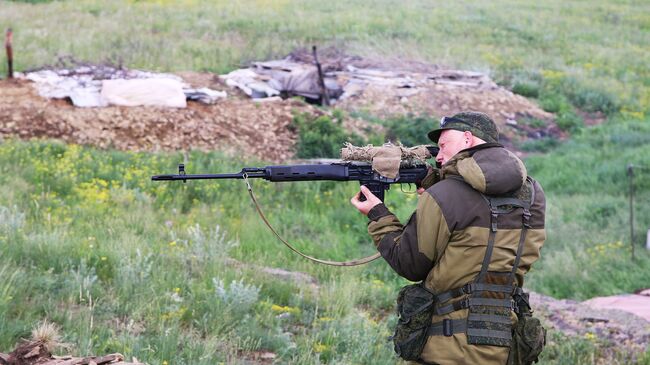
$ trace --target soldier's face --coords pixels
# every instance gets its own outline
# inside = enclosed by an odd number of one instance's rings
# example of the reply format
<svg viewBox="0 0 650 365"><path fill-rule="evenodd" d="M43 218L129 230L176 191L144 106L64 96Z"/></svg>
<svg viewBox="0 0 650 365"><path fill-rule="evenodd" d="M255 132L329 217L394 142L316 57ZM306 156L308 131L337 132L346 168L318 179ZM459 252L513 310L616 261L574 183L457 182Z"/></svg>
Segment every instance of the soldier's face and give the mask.
<svg viewBox="0 0 650 365"><path fill-rule="evenodd" d="M442 164L444 164L456 154L462 150L471 147L472 140L473 136L471 132L464 132L450 129L442 132L438 141L439 151L436 157L436 161Z"/></svg>

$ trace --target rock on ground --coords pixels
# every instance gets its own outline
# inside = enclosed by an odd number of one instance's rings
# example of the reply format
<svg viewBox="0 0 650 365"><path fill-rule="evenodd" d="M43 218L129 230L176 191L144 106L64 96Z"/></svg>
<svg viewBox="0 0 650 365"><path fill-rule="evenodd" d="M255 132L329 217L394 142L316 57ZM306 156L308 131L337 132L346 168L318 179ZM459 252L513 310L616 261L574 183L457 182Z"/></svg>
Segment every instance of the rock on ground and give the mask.
<svg viewBox="0 0 650 365"><path fill-rule="evenodd" d="M581 302L570 300L561 300L531 292L530 296L532 308L545 319L549 331L558 331L568 336L598 339L606 344L606 353L624 349L633 354L642 353L646 351L650 342L650 322L641 317L624 310L600 307L592 300Z"/></svg>

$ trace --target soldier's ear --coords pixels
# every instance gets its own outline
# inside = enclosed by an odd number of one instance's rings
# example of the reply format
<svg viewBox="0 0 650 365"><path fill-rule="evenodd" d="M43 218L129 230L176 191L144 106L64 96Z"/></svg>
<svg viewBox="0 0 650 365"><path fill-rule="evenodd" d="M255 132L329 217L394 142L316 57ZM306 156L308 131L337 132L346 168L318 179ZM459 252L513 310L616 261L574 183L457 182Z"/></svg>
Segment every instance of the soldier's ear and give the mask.
<svg viewBox="0 0 650 365"><path fill-rule="evenodd" d="M464 139L467 144L471 144L473 141L473 137L474 137L471 131L464 131L463 136Z"/></svg>

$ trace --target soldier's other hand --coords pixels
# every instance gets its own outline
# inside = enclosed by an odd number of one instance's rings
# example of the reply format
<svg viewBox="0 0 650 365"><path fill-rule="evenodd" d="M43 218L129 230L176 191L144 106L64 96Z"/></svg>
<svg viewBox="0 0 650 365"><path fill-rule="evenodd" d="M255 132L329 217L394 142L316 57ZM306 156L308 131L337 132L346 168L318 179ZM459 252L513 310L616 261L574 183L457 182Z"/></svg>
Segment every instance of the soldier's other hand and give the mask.
<svg viewBox="0 0 650 365"><path fill-rule="evenodd" d="M362 185L359 192L350 200L351 204L355 206L361 213L367 216L370 210L377 205L383 202L371 192L366 186ZM360 195L363 194L366 198L365 202L360 200Z"/></svg>
<svg viewBox="0 0 650 365"><path fill-rule="evenodd" d="M426 191L425 189L426 188L420 187L418 188L417 189L417 194L420 195Z"/></svg>

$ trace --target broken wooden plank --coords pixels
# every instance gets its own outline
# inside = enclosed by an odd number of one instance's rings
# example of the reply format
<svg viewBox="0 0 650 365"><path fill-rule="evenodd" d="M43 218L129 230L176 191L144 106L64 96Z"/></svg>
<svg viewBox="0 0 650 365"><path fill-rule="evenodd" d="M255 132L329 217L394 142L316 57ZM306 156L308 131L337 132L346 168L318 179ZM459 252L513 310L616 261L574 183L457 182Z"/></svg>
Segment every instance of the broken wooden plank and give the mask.
<svg viewBox="0 0 650 365"><path fill-rule="evenodd" d="M0 364L5 365L9 364L10 356L9 354L0 353Z"/></svg>

